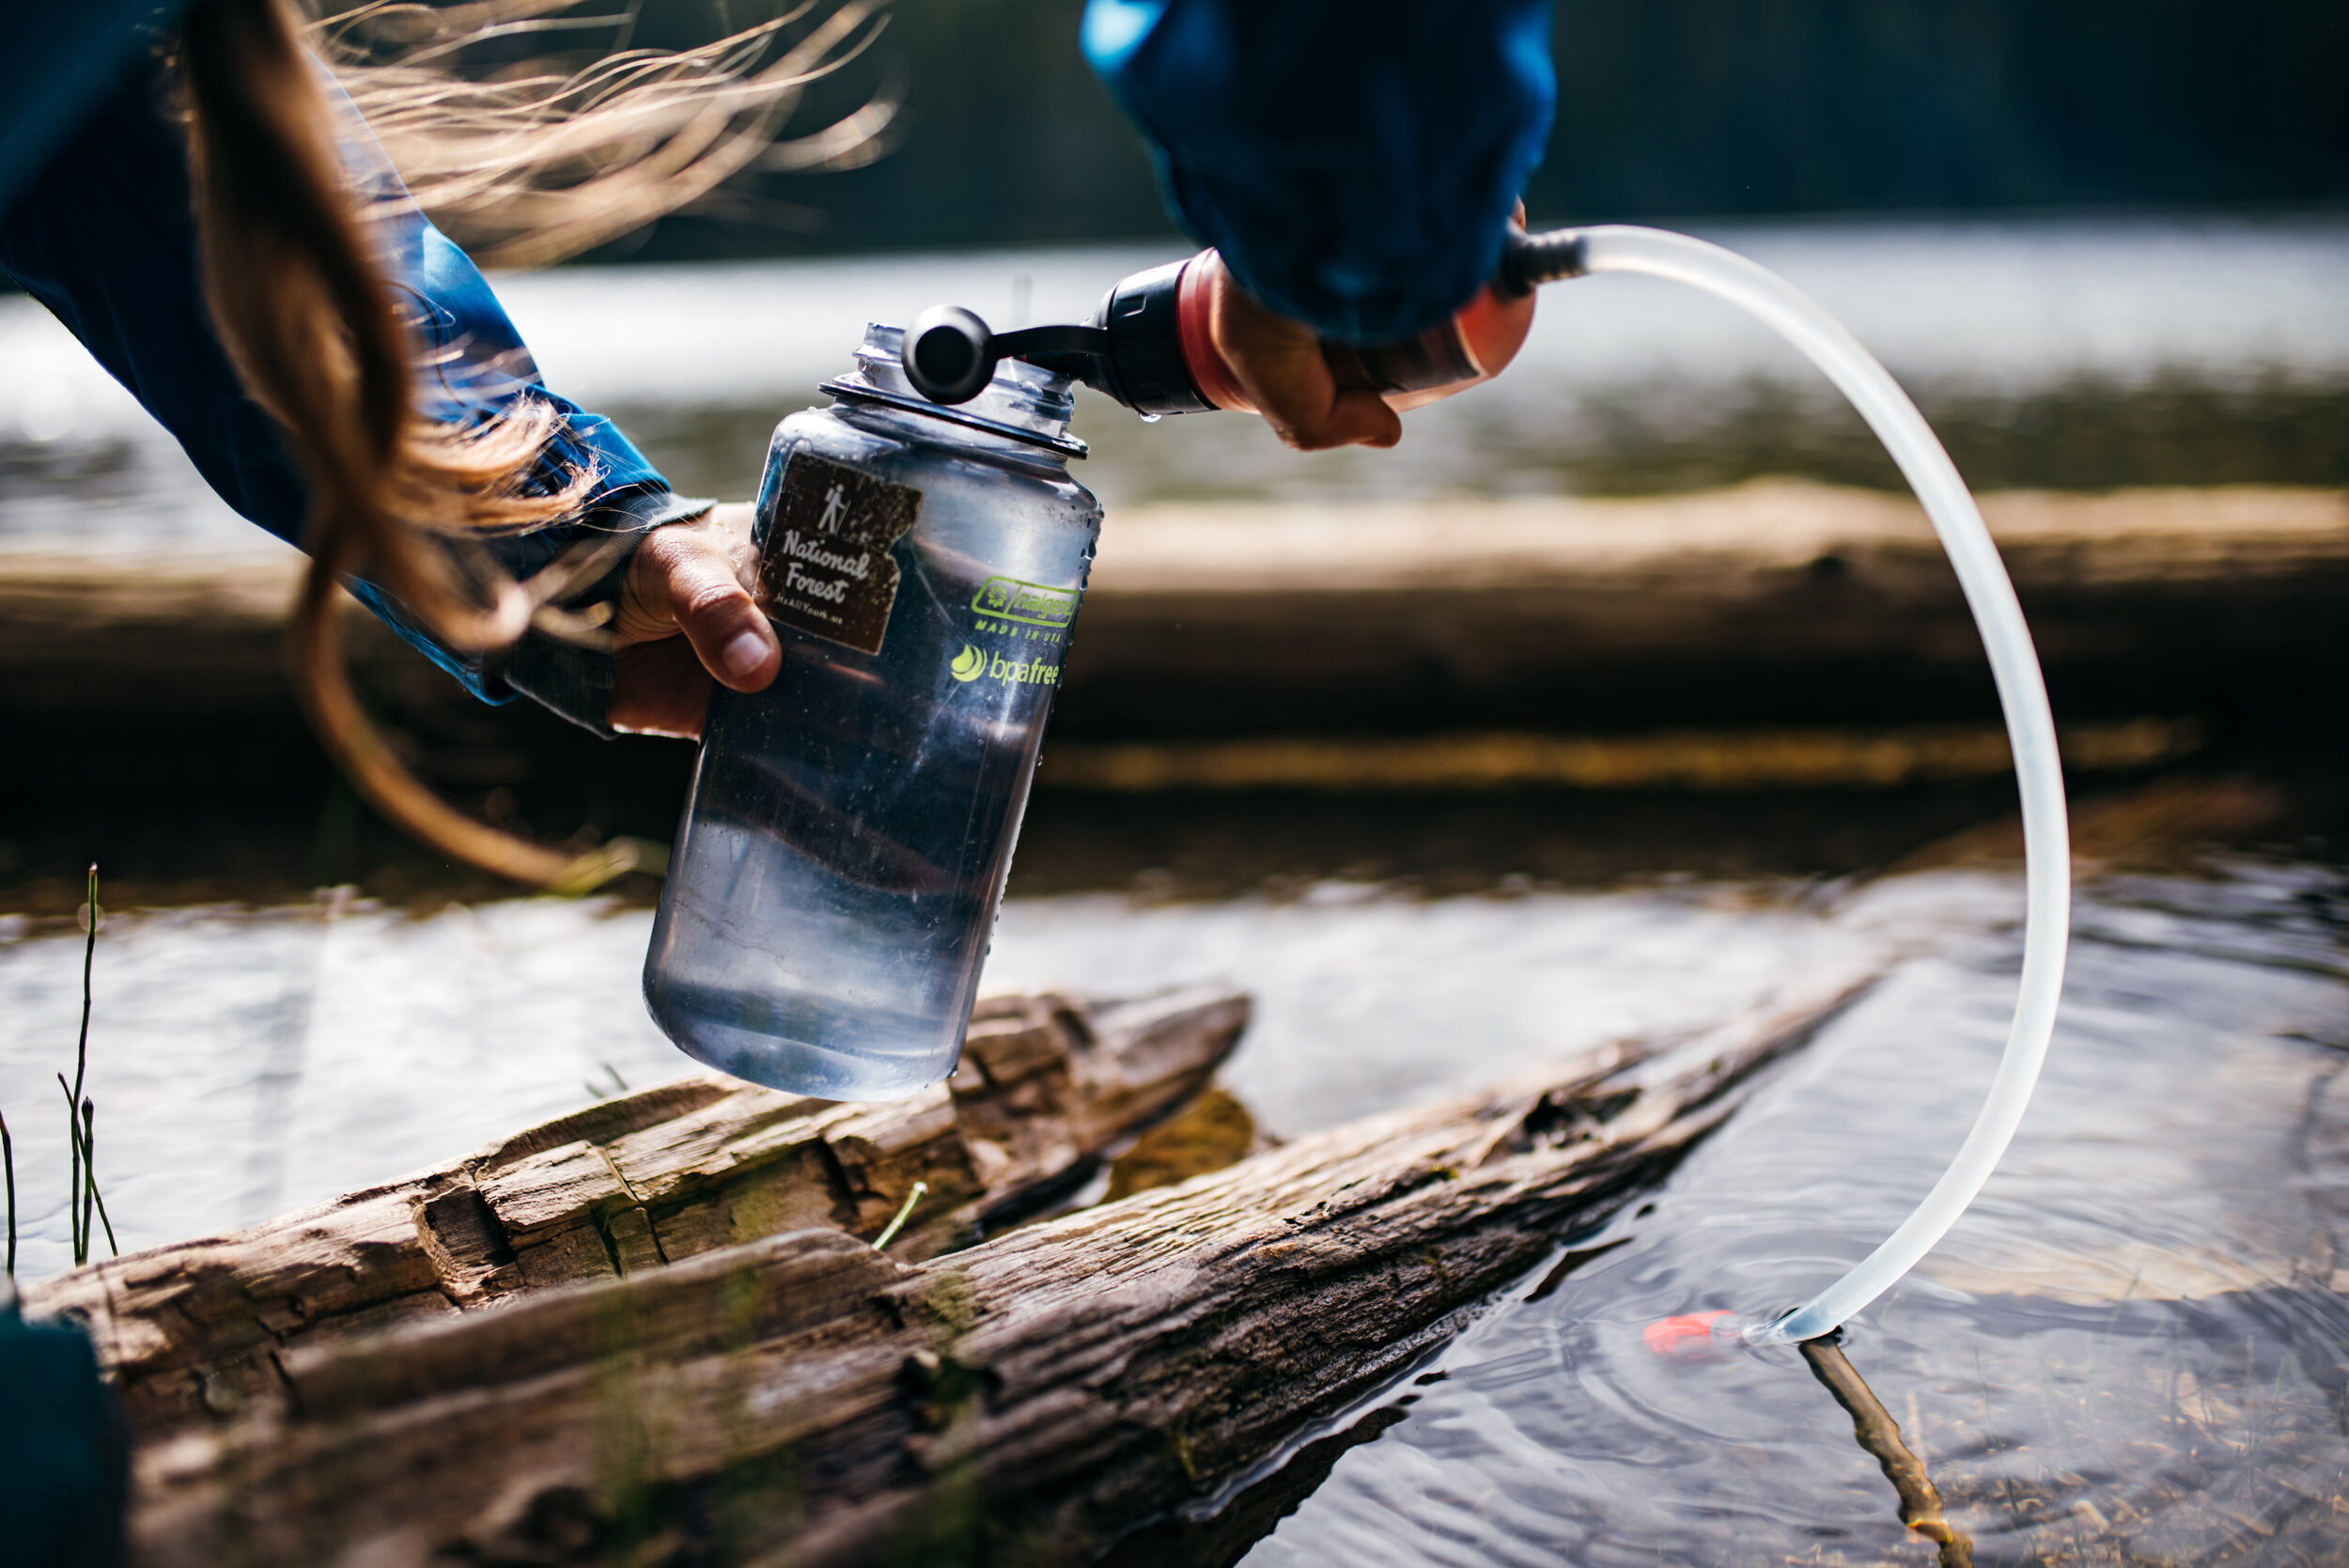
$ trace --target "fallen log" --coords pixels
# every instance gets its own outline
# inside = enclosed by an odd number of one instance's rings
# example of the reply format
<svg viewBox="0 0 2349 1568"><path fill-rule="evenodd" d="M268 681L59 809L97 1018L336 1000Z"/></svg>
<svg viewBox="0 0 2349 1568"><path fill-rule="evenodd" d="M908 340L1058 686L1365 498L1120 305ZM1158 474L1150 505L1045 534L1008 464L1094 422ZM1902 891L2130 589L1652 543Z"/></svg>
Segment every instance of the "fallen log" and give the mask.
<svg viewBox="0 0 2349 1568"><path fill-rule="evenodd" d="M1114 886L1103 861L1159 870L1187 846L1159 836L1159 802L1130 810L1118 791L1181 790L1190 817L1223 810L1199 791L1243 790L1329 832L1329 848L1268 869L1320 876L1365 858L1357 839L1397 842L1389 825L1282 799L1300 789L1611 793L1935 784L1929 839L2002 807L2003 746L1996 695L1961 594L1915 502L1900 495L1780 480L1680 496L1135 507L1111 520L1066 667L1017 887ZM19 868L0 853L0 894L13 910L71 914L89 842L116 844L107 870L117 904L302 899L317 878L356 880L380 898L494 895L370 826L345 839L316 815L334 775L302 720L280 665L298 555L172 552L102 558L60 545L0 558L0 722L13 746L0 778ZM2206 745L2340 733L2349 646L2335 631L2349 592L2349 495L2338 489L2232 488L1984 495L1983 506L2027 611L2074 767L2149 768ZM355 606L348 629L360 686L419 774L461 808L556 842L583 828L660 837L674 822L694 753L679 743L604 743L528 702L487 708ZM1604 879L1665 864L1744 876L1758 868L1743 846L1719 846L1710 806L1618 800L1507 806L1538 814L1499 832L1540 832L1556 804L1589 821L1564 836L1610 849L1561 848L1505 868ZM1795 802L1779 805L1804 842L1759 870L1854 870L1877 862ZM161 777L173 790L92 825L89 810ZM1837 802L1831 813L1912 820L1915 807ZM1885 826L1886 860L1919 844ZM1668 861L1639 846L1649 831L1672 840Z"/></svg>
<svg viewBox="0 0 2349 1568"><path fill-rule="evenodd" d="M1053 720L1059 742L1477 732L1636 736L1649 731L1994 723L1999 710L1975 629L1940 548L1913 498L1778 478L1705 493L1630 499L1557 498L1321 505L1170 505L1118 514L1105 532ZM2349 585L2349 497L2335 489L2219 489L1984 494L1981 506L2024 606L2058 710L2074 722L2201 714L2221 730L2264 701L2334 712L2341 655L2326 644Z"/></svg>
<svg viewBox="0 0 2349 1568"><path fill-rule="evenodd" d="M1652 498L1163 506L1120 512L1105 534L1054 711L1062 743L1464 731L1535 735L1984 723L1999 715L1970 617L1921 510L1909 497L1785 479L1703 493ZM2023 600L2060 711L2075 723L2202 715L2215 726L2293 699L2313 713L2333 712L2345 659L2332 634L2349 582L2349 498L2337 489L2229 488L1984 494L1982 507ZM0 559L0 717L21 742L13 794L72 800L168 750L180 778L249 791L269 782L249 761L259 747L281 771L312 753L282 670L282 630L301 563L293 551L97 559L65 548ZM490 713L353 606L349 632L365 686L406 732L427 774L457 792L509 784L529 795L632 756L672 792L692 759L684 748L602 748L525 706Z"/></svg>
<svg viewBox="0 0 2349 1568"><path fill-rule="evenodd" d="M286 1354L403 1324L450 1317L583 1281L617 1280L787 1231L828 1226L849 1237L879 1234L919 1181L928 1190L891 1253L916 1260L989 1231L1085 1180L1108 1149L1195 1097L1236 1044L1249 1016L1246 996L1218 988L1088 1005L1060 997L1003 997L980 1002L956 1079L902 1103L869 1107L803 1099L707 1074L618 1097L489 1145L457 1161L240 1233L159 1248L24 1285L25 1312L85 1323L141 1441L218 1419L279 1388Z"/></svg>
<svg viewBox="0 0 2349 1568"><path fill-rule="evenodd" d="M533 1295L501 1309L287 1352L281 1387L230 1421L148 1445L134 1458L133 1555L144 1564L701 1562L823 1565L882 1561L1076 1562L1097 1559L1131 1536L1137 1560L1200 1561L1187 1547L1132 1532L1188 1507L1211 1514L1218 1485L1273 1455L1305 1427L1392 1382L1455 1330L1483 1299L1633 1200L1727 1116L1766 1063L1802 1043L1866 984L1847 974L1693 1036L1618 1046L1538 1078L1457 1102L1381 1116L1260 1155L1219 1172L1025 1228L918 1265L881 1255L837 1228L787 1233L641 1274Z"/></svg>

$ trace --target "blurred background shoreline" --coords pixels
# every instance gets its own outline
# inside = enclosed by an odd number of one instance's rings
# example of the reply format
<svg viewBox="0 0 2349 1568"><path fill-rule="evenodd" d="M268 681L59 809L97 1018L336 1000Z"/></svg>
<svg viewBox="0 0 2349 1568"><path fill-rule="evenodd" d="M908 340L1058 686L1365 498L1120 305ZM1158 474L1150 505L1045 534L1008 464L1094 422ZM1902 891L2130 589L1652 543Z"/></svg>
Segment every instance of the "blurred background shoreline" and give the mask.
<svg viewBox="0 0 2349 1568"><path fill-rule="evenodd" d="M1665 0L1637 7L1560 0L1551 15L1560 102L1546 157L1525 194L1537 225L1632 220L1697 227L1791 214L1949 215L2308 209L2349 203L2349 107L2336 88L2349 70L2349 28L2324 0L2274 0L2249 7L2206 0ZM1014 245L1171 236L1140 141L1077 54L1080 0L897 0L880 44L809 95L799 128L822 124L874 101L902 106L858 166L815 174L768 173L707 211L676 217L606 253L637 260ZM752 21L747 0L650 0L632 8L630 42L676 48Z"/></svg>
<svg viewBox="0 0 2349 1568"><path fill-rule="evenodd" d="M1514 875L1574 882L1661 875L1842 875L1896 860L2007 807L1994 702L1945 569L1873 438L1803 362L1729 312L1642 280L1595 279L1549 291L1522 360L1494 384L1414 414L1396 451L1290 454L1255 421L1214 414L1146 425L1087 393L1076 423L1095 455L1073 469L1109 508L1102 552L1013 883L1015 893L1143 886L1208 895L1346 872L1479 887ZM1711 234L1782 271L1846 320L1909 386L1973 483L2034 540L2015 562L2067 724L2187 723L2198 738L2076 780L2116 788L2171 766L2324 773L2349 653L2330 632L2349 551L2337 496L2349 476L2349 217L2308 210L2286 216L1843 217L1724 224ZM1 787L0 907L55 914L78 902L79 868L98 851L127 898L270 900L344 881L396 899L495 895L382 831L334 779L296 713L277 663L294 555L227 512L158 429L30 300L0 300L0 714L23 742ZM616 418L689 494L748 495L771 426L838 368L866 321L961 301L1009 322L1080 318L1111 278L1181 251L1172 242L568 268L500 278L552 384ZM369 686L435 783L464 805L551 836L670 832L692 753L674 741L597 742L525 705L488 709L361 621ZM1201 789L1195 756L1152 789L1102 789L1103 746L1308 737L1623 737L1689 730L1744 789L1665 774L1511 773L1393 789L1276 776ZM1762 778L1738 754L1793 729L1853 754L1916 724L1969 726L1991 745L1974 770ZM2306 848L2331 836L2333 790L2322 785L2235 842Z"/></svg>

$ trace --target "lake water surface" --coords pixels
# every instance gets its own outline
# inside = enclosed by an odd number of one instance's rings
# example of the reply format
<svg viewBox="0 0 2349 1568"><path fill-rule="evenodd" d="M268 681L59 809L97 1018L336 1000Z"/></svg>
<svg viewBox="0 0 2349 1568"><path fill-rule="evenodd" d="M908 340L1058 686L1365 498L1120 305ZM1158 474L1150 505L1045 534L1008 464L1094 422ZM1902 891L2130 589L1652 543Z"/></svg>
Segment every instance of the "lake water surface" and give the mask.
<svg viewBox="0 0 2349 1568"><path fill-rule="evenodd" d="M2111 881L2082 896L2068 991L2045 1079L2012 1152L1977 1203L1918 1273L1846 1328L1846 1351L1928 1468L1976 1563L2310 1563L2341 1561L2349 1529L2349 973L2341 961L2341 885L2328 875L2244 866L2223 881ZM1932 1563L1937 1548L1902 1528L1891 1489L1828 1394L1790 1348L1680 1365L1648 1350L1641 1330L1661 1316L1717 1307L1761 1312L1797 1302L1879 1240L1936 1177L1970 1121L2004 1035L2019 948L2012 929L1982 927L1905 962L1694 1157L1646 1207L1575 1245L1611 1248L1544 1292L1530 1279L1440 1356L1368 1425L1403 1418L1338 1461L1329 1480L1245 1560L1255 1568L1307 1564Z"/></svg>
<svg viewBox="0 0 2349 1568"><path fill-rule="evenodd" d="M612 1092L612 1073L638 1089L696 1069L649 1022L638 990L650 911L539 898L448 908L428 916L337 902L331 894L306 908L161 910L108 919L96 952L90 1081L99 1108L101 1176L125 1250L232 1227L435 1162ZM1766 991L1784 969L1845 939L1834 922L1757 887L1423 900L1373 888L1329 883L1295 897L1152 905L1111 894L1012 901L999 924L985 987L1133 994L1202 980L1246 986L1260 1001L1255 1025L1227 1078L1272 1128L1292 1133L1459 1088L1630 1032L1705 1024ZM17 1134L26 1273L39 1276L65 1264L63 1100L52 1075L72 1071L84 954L78 932L49 930L0 945L0 1106Z"/></svg>
<svg viewBox="0 0 2349 1568"><path fill-rule="evenodd" d="M1224 1076L1273 1129L1292 1133L1490 1081L1618 1036L1719 1020L1805 974L1874 955L1886 975L1638 1210L1573 1248L1621 1244L1540 1290L1529 1276L1415 1377L1330 1427L1367 1437L1249 1559L1256 1564L1931 1562L1847 1421L1791 1351L1682 1366L1645 1349L1641 1328L1672 1312L1789 1306L1870 1249L1922 1192L1960 1140L1990 1076L2014 997L2020 888L2005 874L1937 872L1858 886L1709 885L1430 899L1337 882L1291 897L1166 905L1097 894L1007 905L989 970L990 988L1071 985L1108 993L1220 977L1255 991L1259 1019ZM1980 1562L2332 1562L2349 1540L2349 974L2341 945L2349 883L2318 867L2237 861L2206 877L2107 878L2080 893L2071 980L2046 1080L2007 1161L1975 1207L1919 1273L1851 1327L1848 1354L1919 1449ZM605 906L530 899L418 917L326 900L309 909L165 911L110 920L99 944L91 1068L107 1194L126 1248L229 1225L440 1159L624 1081L641 1087L686 1065L646 1024L633 988L647 917ZM68 1065L79 1000L79 938L18 924L0 955L0 1098L16 1128L30 1275L64 1263L54 1070Z"/></svg>

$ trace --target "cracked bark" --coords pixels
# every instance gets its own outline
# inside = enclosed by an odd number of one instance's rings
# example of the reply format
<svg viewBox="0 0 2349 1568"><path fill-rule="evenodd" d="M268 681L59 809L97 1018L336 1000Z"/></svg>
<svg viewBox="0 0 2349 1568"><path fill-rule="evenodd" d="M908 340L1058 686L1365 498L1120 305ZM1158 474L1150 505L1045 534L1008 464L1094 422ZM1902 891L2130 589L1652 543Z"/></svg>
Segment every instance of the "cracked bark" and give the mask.
<svg viewBox="0 0 2349 1568"><path fill-rule="evenodd" d="M1192 1099L1236 1044L1249 1012L1245 996L1211 988L1090 1004L1056 997L993 999L979 1005L958 1079L896 1105L862 1106L801 1099L708 1074L622 1096L500 1141L457 1161L238 1233L159 1248L25 1285L26 1312L86 1323L140 1442L155 1442L281 1391L278 1365L286 1355L328 1343L512 1304L551 1288L634 1278L668 1265L808 1226L877 1235L918 1180L929 1196L890 1254L910 1261L964 1240L1092 1172L1105 1149Z"/></svg>

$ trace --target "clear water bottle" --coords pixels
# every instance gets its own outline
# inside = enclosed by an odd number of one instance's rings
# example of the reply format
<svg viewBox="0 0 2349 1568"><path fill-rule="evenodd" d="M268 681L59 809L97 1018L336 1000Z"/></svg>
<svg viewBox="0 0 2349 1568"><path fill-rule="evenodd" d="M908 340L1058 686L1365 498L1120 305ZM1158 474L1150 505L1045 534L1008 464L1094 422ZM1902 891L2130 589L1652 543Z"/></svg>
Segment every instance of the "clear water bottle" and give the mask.
<svg viewBox="0 0 2349 1568"><path fill-rule="evenodd" d="M944 1078L956 1064L1099 526L1100 505L1066 468L1085 447L1066 433L1073 402L1068 377L1006 359L976 398L949 409L923 399L905 380L897 328L870 327L852 373L825 386L836 402L785 418L771 441L757 506L761 600L782 641L783 666L771 687L751 696L716 689L644 973L652 1017L686 1053L739 1078L818 1097L864 1101L899 1099Z"/></svg>

